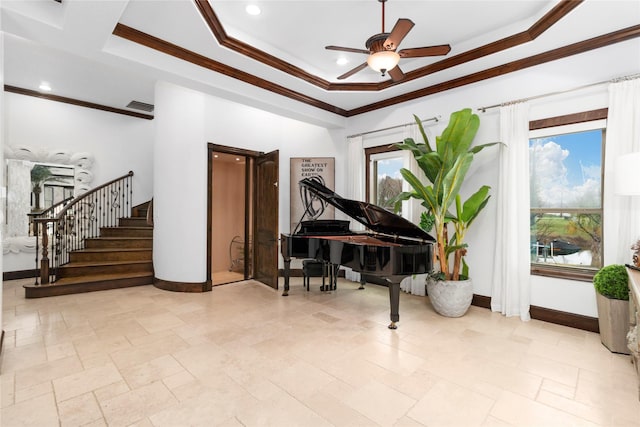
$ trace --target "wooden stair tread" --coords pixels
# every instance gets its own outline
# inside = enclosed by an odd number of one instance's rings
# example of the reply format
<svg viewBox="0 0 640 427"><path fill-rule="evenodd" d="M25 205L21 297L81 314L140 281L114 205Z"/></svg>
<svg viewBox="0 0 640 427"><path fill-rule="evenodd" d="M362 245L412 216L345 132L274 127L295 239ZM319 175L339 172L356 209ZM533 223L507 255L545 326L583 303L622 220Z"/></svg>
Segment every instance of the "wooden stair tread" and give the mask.
<svg viewBox="0 0 640 427"><path fill-rule="evenodd" d="M147 252L152 250L152 248L87 248L71 251L69 253L101 253L122 252L134 252L147 251Z"/></svg>
<svg viewBox="0 0 640 427"><path fill-rule="evenodd" d="M120 265L139 264L143 264L152 262L152 260L137 260L117 261L99 261L77 262L72 262L65 264L61 265L60 268L88 267L95 266L103 266Z"/></svg>
<svg viewBox="0 0 640 427"><path fill-rule="evenodd" d="M144 230L153 229L153 226L149 225L145 225L141 226L116 226L100 227L103 229L123 229L130 230L128 229L137 230Z"/></svg>
<svg viewBox="0 0 640 427"><path fill-rule="evenodd" d="M99 236L101 237L90 237L86 239L89 240L113 240L130 239L134 240L138 239L145 240L150 240L154 238L150 236L121 236L123 237L115 236L103 236L105 237ZM120 227L110 227L113 228L122 228ZM142 228L146 228L144 227L139 227Z"/></svg>
<svg viewBox="0 0 640 427"><path fill-rule="evenodd" d="M138 240L136 239L143 240L152 240L153 238L154 237L134 236L123 236L119 237L115 236L108 236L102 237L95 237L86 239L89 240L118 240L125 239ZM118 227L110 227L113 228L120 228Z"/></svg>
<svg viewBox="0 0 640 427"><path fill-rule="evenodd" d="M58 279L56 282L48 284L40 285L30 284L22 286L24 287L33 287L56 286L60 286L72 284L89 283L94 282L114 280L125 279L149 277L149 278L153 278L153 274L146 272L141 272L137 273L125 273L103 274L86 275L74 277L66 277Z"/></svg>

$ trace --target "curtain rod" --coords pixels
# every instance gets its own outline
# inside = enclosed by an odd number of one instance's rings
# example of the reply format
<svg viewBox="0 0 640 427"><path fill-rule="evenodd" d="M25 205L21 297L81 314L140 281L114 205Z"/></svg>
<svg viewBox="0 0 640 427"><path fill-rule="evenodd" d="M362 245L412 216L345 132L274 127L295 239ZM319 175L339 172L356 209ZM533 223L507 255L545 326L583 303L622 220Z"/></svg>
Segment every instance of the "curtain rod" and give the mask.
<svg viewBox="0 0 640 427"><path fill-rule="evenodd" d="M580 90L604 84L609 83L614 83L627 80L632 80L640 77L640 73L632 75L621 77L599 82L585 85L561 91L552 92L512 101L502 103L484 107L477 108L477 110L482 112L486 112L486 110L495 108L511 104L533 100L550 96L562 94Z"/></svg>
<svg viewBox="0 0 640 427"><path fill-rule="evenodd" d="M397 125L385 128L369 131L351 135L347 136L347 138L351 138L356 137L367 135L369 134L381 132L394 129L399 128L410 125L415 124L415 122L409 122L411 123L400 124L402 125ZM427 122L432 121L438 122L442 116L438 115L431 118L420 121L423 123Z"/></svg>

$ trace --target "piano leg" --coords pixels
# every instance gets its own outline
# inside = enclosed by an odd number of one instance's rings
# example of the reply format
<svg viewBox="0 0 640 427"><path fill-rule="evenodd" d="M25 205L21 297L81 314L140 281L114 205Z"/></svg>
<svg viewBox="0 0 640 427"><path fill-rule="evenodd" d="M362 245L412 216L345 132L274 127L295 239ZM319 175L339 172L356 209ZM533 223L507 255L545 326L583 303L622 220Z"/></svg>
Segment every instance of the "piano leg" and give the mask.
<svg viewBox="0 0 640 427"><path fill-rule="evenodd" d="M329 270L329 264L325 262L323 262L322 265L322 284L320 289L322 292L330 290L330 287L326 287L325 284L325 280Z"/></svg>
<svg viewBox="0 0 640 427"><path fill-rule="evenodd" d="M330 286L330 290L337 290L337 281L339 266L339 264L328 263L329 268Z"/></svg>
<svg viewBox="0 0 640 427"><path fill-rule="evenodd" d="M391 322L388 327L390 329L398 329L396 324L399 320L399 308L400 286L400 281L395 281L387 280L388 284L389 293L390 301L390 318Z"/></svg>
<svg viewBox="0 0 640 427"><path fill-rule="evenodd" d="M288 296L289 286L290 267L291 259L286 257L284 257L284 288L282 296Z"/></svg>

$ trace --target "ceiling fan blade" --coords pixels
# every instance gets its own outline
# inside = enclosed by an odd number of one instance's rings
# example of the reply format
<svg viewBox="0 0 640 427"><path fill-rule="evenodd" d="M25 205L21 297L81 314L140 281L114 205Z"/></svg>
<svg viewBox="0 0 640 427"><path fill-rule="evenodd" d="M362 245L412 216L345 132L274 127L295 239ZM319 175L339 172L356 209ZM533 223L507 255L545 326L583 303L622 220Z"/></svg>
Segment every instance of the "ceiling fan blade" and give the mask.
<svg viewBox="0 0 640 427"><path fill-rule="evenodd" d="M342 80L347 78L356 73L364 69L368 66L367 62L366 62L362 64L345 73L337 78L338 80Z"/></svg>
<svg viewBox="0 0 640 427"><path fill-rule="evenodd" d="M402 80L405 76L403 72L398 65L388 72L388 73L392 80L395 82Z"/></svg>
<svg viewBox="0 0 640 427"><path fill-rule="evenodd" d="M330 50L342 51L347 52L355 53L370 54L370 51L362 49L350 48L346 47L334 46L325 46L325 49Z"/></svg>
<svg viewBox="0 0 640 427"><path fill-rule="evenodd" d="M439 56L448 54L451 49L450 45L441 45L425 47L403 49L397 52L401 57L406 58L424 57L431 56Z"/></svg>
<svg viewBox="0 0 640 427"><path fill-rule="evenodd" d="M396 23L391 32L384 43L385 49L390 50L396 50L398 46L415 24L409 19L401 18Z"/></svg>

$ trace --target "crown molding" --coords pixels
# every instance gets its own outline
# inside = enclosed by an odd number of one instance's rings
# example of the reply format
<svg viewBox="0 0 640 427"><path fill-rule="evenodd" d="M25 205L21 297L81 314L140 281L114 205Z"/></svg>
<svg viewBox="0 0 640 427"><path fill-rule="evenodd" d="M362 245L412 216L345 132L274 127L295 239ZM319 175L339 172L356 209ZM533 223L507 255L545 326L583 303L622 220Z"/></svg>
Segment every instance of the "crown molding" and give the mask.
<svg viewBox="0 0 640 427"><path fill-rule="evenodd" d="M218 73L226 75L249 84L321 109L343 116L347 116L347 111L338 107L316 99L238 69L214 60L205 56L186 49L133 28L120 23L118 23L114 29L112 34L122 38L183 60Z"/></svg>
<svg viewBox="0 0 640 427"><path fill-rule="evenodd" d="M40 98L52 101L65 103L82 107L100 110L148 120L153 120L154 116L152 115L140 113L108 106L71 98L55 95L9 85L4 85L4 91L18 94Z"/></svg>
<svg viewBox="0 0 640 427"><path fill-rule="evenodd" d="M348 117L376 110L434 94L508 74L534 66L561 59L578 54L635 38L640 37L640 24L607 34L524 58L444 82L388 99L354 109L348 111Z"/></svg>
<svg viewBox="0 0 640 427"><path fill-rule="evenodd" d="M289 98L345 117L349 117L391 106L485 80L501 76L524 69L625 41L635 38L640 37L640 24L545 52L440 83L350 110L346 110L281 86L274 83L206 57L122 24L118 23L113 31L115 35L194 64Z"/></svg>
<svg viewBox="0 0 640 427"><path fill-rule="evenodd" d="M391 79L377 83L335 83L325 80L287 62L232 37L228 36L222 24L218 18L208 0L193 0L203 19L220 45L255 60L328 91L380 91L395 86L468 62L532 41L542 34L583 2L583 0L562 0L528 29L521 32L468 51L442 60L406 73L404 78L396 83Z"/></svg>

